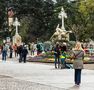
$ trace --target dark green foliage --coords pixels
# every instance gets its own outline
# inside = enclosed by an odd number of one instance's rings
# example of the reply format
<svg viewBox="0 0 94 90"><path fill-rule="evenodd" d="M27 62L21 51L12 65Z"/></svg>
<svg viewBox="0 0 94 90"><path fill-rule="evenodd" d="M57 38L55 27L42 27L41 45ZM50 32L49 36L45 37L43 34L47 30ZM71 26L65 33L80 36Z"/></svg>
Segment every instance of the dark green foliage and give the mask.
<svg viewBox="0 0 94 90"><path fill-rule="evenodd" d="M65 19L65 26L66 30L72 30L75 35L77 39L78 40L83 41L81 40L85 41L85 39L90 39L88 38L94 39L94 34L93 36L94 30L93 31L94 25L94 6L92 2L94 2L91 0L87 0L87 4L88 3L90 4L88 5L81 1L83 0L76 0L78 1L68 3L67 0L56 0L57 2L55 3L51 0L0 0L0 33L1 37L5 37L4 38L11 34L13 36L15 31L14 30L15 27L14 27L12 32L8 32L8 25L7 18L8 20L7 11L8 7L12 7L14 12L15 12L15 16L13 17L18 17L19 21L20 21L21 25L19 28L19 32L22 37L23 41L26 42L37 41L37 39L38 37L40 41L49 40L52 35L55 31L57 24L60 24L61 27L61 21L58 17L58 13L59 13L62 7L63 6L68 17L69 18ZM92 3L92 6L91 4ZM85 5L87 6L84 6Z"/></svg>

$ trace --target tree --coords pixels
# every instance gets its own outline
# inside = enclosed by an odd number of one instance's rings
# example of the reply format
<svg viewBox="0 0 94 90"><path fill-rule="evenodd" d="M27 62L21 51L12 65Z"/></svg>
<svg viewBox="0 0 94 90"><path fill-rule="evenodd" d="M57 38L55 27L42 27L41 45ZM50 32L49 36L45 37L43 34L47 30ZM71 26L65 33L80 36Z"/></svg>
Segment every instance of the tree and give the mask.
<svg viewBox="0 0 94 90"><path fill-rule="evenodd" d="M7 14L6 10L9 6L13 7L13 9L15 12L15 17L19 17L18 18L21 23L20 29L19 32L23 39L23 41L25 41L29 42L37 40L38 37L40 41L41 40L49 40L52 35L55 31L56 27L58 23L61 25L61 21L58 17L58 15L62 7L63 6L68 17L65 21L65 28L66 30L70 30L74 32L77 38L77 40L81 40L80 41L91 38L93 39L94 37L93 32L94 34L94 29L93 31L94 25L93 27L94 21L94 6L93 2L94 0L77 0L74 2L70 2L69 4L68 0L56 0L57 2L55 3L51 0L13 0L3 1L5 0L0 0L0 27L1 25L0 30L6 30L7 28L8 23L6 22L7 20Z"/></svg>
<svg viewBox="0 0 94 90"><path fill-rule="evenodd" d="M24 33L27 33L28 35L28 37L27 40L29 37L30 41L34 41L36 38L36 41L39 36L41 40L42 39L46 40L50 38L49 37L51 36L51 33L50 33L53 26L52 25L52 20L53 10L53 6L54 2L51 0L45 0L47 1L41 0L33 0L35 1L31 0L18 0L14 2L16 3L15 4L14 7L16 11L16 15L14 16L17 16L21 21L21 23L26 16L29 20L26 19L26 22L30 21L28 22L30 22L29 24L27 23L23 24L26 26L24 27L27 27L28 30ZM23 33L24 32L20 33L23 37ZM25 28L23 28L23 29L27 29ZM21 29L21 28L23 27L19 28Z"/></svg>
<svg viewBox="0 0 94 90"><path fill-rule="evenodd" d="M0 0L0 30L2 30L6 23L5 22L7 16L6 15L7 11L6 13L6 2L4 0Z"/></svg>
<svg viewBox="0 0 94 90"><path fill-rule="evenodd" d="M80 11L83 16L85 23L85 28L84 26L85 30L85 36L87 33L88 37L85 38L88 38L93 39L94 41L94 34L93 36L94 30L93 31L94 26L93 23L94 25L94 14L93 16L94 12L94 2L93 4L94 0L87 0L83 1L80 1L79 9L79 13Z"/></svg>

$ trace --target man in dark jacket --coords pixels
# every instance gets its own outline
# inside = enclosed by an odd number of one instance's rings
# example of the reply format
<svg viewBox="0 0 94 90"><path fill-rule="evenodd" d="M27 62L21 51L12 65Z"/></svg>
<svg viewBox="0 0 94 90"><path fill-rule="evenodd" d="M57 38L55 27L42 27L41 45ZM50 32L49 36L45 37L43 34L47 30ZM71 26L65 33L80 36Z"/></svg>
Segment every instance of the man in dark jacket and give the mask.
<svg viewBox="0 0 94 90"><path fill-rule="evenodd" d="M57 63L58 65L58 69L60 66L60 58L59 60L60 54L60 48L58 43L54 49L54 53L55 63L55 68L57 68Z"/></svg>
<svg viewBox="0 0 94 90"><path fill-rule="evenodd" d="M17 47L17 52L19 55L19 62L22 62L22 54L23 46L21 45Z"/></svg>
<svg viewBox="0 0 94 90"><path fill-rule="evenodd" d="M28 52L27 47L26 49L26 45L25 45L22 50L22 59L24 62L25 63L26 63L26 59Z"/></svg>

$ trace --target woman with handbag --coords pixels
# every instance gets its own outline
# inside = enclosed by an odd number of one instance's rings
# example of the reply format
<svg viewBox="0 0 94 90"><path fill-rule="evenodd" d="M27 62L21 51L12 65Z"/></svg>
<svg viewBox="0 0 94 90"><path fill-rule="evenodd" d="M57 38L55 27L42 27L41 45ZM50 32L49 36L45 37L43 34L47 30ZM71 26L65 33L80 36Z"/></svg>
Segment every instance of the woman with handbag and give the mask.
<svg viewBox="0 0 94 90"><path fill-rule="evenodd" d="M75 78L74 76L75 85L79 86L81 82L81 72L83 68L83 63L84 55L84 51L81 46L81 43L79 42L77 42L75 46L75 48L73 48L73 55L74 53L73 57L74 57L73 67L75 71Z"/></svg>

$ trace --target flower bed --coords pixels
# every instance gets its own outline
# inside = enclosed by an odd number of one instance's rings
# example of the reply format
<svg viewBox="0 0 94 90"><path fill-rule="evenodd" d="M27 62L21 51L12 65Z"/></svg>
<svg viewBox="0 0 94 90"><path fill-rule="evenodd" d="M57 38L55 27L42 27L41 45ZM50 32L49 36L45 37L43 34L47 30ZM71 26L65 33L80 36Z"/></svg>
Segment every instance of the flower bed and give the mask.
<svg viewBox="0 0 94 90"><path fill-rule="evenodd" d="M54 53L50 51L50 52L43 53L37 56L33 57L28 57L28 60L26 61L33 62L43 62L54 63ZM85 56L84 61L83 59L84 63L94 63L94 56L87 56L89 57ZM73 60L72 60L68 58L66 60L67 63L73 63Z"/></svg>

